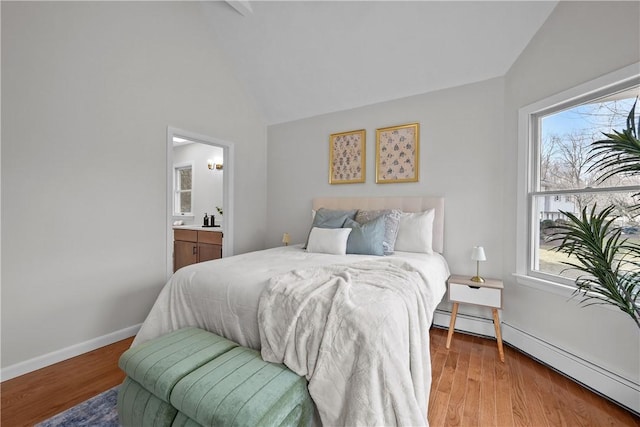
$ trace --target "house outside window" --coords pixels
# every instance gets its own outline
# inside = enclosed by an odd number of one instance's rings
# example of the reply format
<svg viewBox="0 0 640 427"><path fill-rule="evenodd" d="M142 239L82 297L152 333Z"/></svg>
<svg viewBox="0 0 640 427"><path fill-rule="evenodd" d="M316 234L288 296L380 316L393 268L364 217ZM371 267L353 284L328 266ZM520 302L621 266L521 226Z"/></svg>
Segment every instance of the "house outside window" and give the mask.
<svg viewBox="0 0 640 427"><path fill-rule="evenodd" d="M193 176L192 174L193 168L192 164L174 165L174 216L192 216L192 190Z"/></svg>
<svg viewBox="0 0 640 427"><path fill-rule="evenodd" d="M591 209L594 205L599 212L614 204L615 224L623 229L623 237L640 244L640 211L630 208L639 202L632 196L640 192L640 177L614 176L602 182L597 179L602 174L588 170L594 162L590 157L590 143L606 138L602 133L625 129L627 117L636 99L640 94L640 75L623 81L596 88L563 100L556 99L537 103L537 108L531 108L520 115L520 127L528 125L527 131L520 130L521 139L526 134L527 171L525 196L519 198L519 212L523 212L527 219L520 224L525 229L519 242L520 273L552 283L573 284L576 277L582 273L571 269L564 263L577 261L553 249L560 243L553 240L554 226L567 220L564 212L579 215L584 208ZM640 104L636 109L636 124Z"/></svg>

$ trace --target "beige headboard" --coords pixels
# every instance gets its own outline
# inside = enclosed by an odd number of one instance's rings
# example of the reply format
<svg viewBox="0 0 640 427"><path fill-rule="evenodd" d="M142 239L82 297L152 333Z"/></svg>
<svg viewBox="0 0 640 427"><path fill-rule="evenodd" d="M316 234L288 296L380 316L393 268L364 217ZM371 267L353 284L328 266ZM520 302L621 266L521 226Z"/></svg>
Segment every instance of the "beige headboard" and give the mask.
<svg viewBox="0 0 640 427"><path fill-rule="evenodd" d="M387 209L397 209L407 212L421 212L427 209L435 209L435 214L433 228L433 250L442 254L444 247L444 197L371 197L367 198L351 197L324 197L322 198L314 198L312 209L316 210L320 208L335 209L366 209L370 210Z"/></svg>

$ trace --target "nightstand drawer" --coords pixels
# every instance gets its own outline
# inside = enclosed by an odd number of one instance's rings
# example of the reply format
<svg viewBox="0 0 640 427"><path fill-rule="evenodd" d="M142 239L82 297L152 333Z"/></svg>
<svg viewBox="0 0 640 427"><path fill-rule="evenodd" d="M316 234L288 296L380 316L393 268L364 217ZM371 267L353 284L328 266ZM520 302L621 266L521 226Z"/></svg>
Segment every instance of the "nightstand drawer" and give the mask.
<svg viewBox="0 0 640 427"><path fill-rule="evenodd" d="M499 308L501 307L501 289L491 288L485 287L473 288L467 285L453 283L449 283L449 300L452 302L458 302L474 304Z"/></svg>

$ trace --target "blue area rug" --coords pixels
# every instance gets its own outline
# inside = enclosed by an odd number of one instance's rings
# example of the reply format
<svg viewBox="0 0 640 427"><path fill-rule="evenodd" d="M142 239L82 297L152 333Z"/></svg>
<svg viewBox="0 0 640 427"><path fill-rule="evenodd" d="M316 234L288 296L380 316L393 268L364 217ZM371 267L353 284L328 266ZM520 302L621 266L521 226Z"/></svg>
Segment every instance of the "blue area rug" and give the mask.
<svg viewBox="0 0 640 427"><path fill-rule="evenodd" d="M115 387L89 399L55 416L36 425L35 427L74 427L78 426L107 427L119 427L117 409L117 397L119 385Z"/></svg>

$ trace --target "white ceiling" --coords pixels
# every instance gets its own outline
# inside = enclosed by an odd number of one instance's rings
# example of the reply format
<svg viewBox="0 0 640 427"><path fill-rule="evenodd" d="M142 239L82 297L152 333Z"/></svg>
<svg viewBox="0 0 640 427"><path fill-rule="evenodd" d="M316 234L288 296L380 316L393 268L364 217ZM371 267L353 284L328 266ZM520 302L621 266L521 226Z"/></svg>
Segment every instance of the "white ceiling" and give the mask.
<svg viewBox="0 0 640 427"><path fill-rule="evenodd" d="M557 2L535 1L409 1L283 1L241 1L230 4L222 2L204 2L203 7L217 37L217 42L228 54L241 79L245 82L270 125L461 85L504 75L550 14Z"/></svg>

